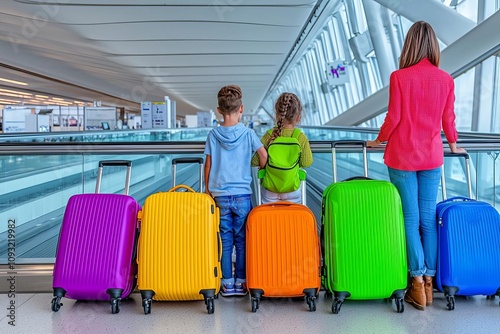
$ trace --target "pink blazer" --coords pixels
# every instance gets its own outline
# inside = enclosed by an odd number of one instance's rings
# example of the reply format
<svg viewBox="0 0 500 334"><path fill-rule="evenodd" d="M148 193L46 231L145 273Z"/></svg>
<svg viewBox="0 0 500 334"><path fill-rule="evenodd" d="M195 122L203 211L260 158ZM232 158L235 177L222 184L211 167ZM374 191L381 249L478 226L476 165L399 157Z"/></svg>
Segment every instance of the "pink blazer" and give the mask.
<svg viewBox="0 0 500 334"><path fill-rule="evenodd" d="M449 143L456 143L458 136L455 124L454 102L455 98L453 78L449 74L435 66L426 57L413 66L394 71L390 77L388 112L382 125L377 139L383 142L387 141L386 149L384 155L384 163L389 167L400 170L411 171L427 170L439 167L443 164L443 148L441 136L442 128Z"/></svg>

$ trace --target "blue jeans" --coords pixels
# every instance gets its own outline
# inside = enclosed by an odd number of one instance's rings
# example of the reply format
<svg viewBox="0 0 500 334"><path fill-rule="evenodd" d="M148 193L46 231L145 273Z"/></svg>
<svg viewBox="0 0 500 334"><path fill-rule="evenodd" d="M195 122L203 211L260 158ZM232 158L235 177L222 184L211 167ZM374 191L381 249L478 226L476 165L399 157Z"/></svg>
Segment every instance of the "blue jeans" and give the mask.
<svg viewBox="0 0 500 334"><path fill-rule="evenodd" d="M391 182L395 185L399 192L402 202L402 206L404 217L406 237L407 253L410 276L435 276L437 263L437 232L436 211L437 195L440 182L441 168L412 172L388 168Z"/></svg>
<svg viewBox="0 0 500 334"><path fill-rule="evenodd" d="M223 284L228 283L234 283L232 264L232 259L233 247L236 251L235 276L238 279L246 279L246 260L245 256L246 238L246 220L249 213L252 208L251 195L235 195L233 196L223 196L215 197L214 199L220 211L220 232L222 243L222 256L221 263Z"/></svg>

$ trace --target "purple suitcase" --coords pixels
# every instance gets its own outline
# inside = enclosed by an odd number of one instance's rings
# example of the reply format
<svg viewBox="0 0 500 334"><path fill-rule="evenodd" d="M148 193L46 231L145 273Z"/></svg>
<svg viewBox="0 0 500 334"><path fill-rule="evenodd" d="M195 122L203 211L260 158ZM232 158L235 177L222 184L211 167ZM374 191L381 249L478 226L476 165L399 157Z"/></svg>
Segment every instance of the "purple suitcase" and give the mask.
<svg viewBox="0 0 500 334"><path fill-rule="evenodd" d="M125 298L135 289L137 268L135 259L138 231L137 214L140 208L135 199L128 195L131 169L131 161L100 161L98 171L95 194L84 194L74 195L69 199L62 222L53 273L53 291L52 310L57 312L62 304L60 298L65 297L78 300L110 300L112 313L118 313L121 298ZM125 194L99 194L103 166L127 166Z"/></svg>

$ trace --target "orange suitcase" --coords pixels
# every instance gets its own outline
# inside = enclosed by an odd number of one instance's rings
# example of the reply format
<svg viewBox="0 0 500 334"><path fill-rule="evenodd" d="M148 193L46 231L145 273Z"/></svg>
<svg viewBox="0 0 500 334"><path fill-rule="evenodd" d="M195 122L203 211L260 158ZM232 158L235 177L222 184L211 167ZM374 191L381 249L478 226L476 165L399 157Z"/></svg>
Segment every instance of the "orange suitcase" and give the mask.
<svg viewBox="0 0 500 334"><path fill-rule="evenodd" d="M256 312L259 307L260 297L298 297L305 296L310 311L316 311L316 298L321 286L321 277L320 246L315 217L311 210L304 205L283 201L256 206L250 213L247 222L246 246L247 284L251 297L252 312ZM304 204L305 185L304 180L302 184Z"/></svg>

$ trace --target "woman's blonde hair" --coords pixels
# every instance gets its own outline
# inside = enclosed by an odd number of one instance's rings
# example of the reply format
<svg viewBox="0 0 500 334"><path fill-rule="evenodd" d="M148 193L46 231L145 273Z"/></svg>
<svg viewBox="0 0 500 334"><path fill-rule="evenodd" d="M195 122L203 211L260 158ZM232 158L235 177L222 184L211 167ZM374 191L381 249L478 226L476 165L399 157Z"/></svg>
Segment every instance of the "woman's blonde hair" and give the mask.
<svg viewBox="0 0 500 334"><path fill-rule="evenodd" d="M275 105L276 119L277 123L272 132L269 142L270 143L275 139L281 135L284 125L292 123L301 115L302 109L302 105L298 97L294 94L285 92L280 95L277 100Z"/></svg>
<svg viewBox="0 0 500 334"><path fill-rule="evenodd" d="M437 67L439 66L440 58L440 50L438 41L434 31L430 24L424 21L418 21L411 26L407 33L401 53L399 64L399 68L402 69L414 65L424 58L428 58L431 63Z"/></svg>

